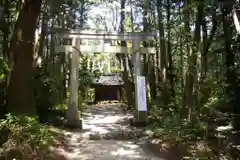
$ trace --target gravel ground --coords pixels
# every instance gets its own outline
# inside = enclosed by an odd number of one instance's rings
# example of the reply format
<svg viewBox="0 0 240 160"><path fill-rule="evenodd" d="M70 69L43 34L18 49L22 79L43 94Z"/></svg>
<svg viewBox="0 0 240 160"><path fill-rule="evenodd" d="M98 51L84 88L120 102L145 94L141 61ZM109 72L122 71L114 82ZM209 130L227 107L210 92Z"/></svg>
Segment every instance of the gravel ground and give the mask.
<svg viewBox="0 0 240 160"><path fill-rule="evenodd" d="M140 140L137 136L140 131L139 129L134 128L129 125L129 120L132 116L128 114L123 113L120 104L109 105L105 104L104 106L89 106L84 114L83 125L83 130L65 131L66 137L70 137L68 138L70 148L68 151L64 150L58 150L63 153L68 160L165 160L155 157L146 147L145 140Z"/></svg>

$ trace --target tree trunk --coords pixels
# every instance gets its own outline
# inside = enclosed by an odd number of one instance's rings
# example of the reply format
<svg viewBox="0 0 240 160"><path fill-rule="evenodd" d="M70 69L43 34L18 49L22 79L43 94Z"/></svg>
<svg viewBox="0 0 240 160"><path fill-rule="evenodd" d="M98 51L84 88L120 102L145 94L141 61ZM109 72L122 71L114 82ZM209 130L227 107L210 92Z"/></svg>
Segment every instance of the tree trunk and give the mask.
<svg viewBox="0 0 240 160"><path fill-rule="evenodd" d="M170 99L175 97L174 85L174 81L173 64L172 52L171 39L171 24L170 20L171 12L171 4L170 0L168 0L167 9L167 38L168 36L167 45L167 52L168 62L167 77L169 82L171 95L169 97Z"/></svg>
<svg viewBox="0 0 240 160"><path fill-rule="evenodd" d="M184 90L184 97L183 112L182 114L183 118L188 118L188 120L191 120L191 116L193 108L193 90L195 81L195 76L197 76L197 71L196 67L197 59L197 53L199 50L200 41L201 37L200 35L202 18L203 18L203 8L204 6L202 2L198 4L197 9L196 20L195 24L194 41L192 47L192 52L189 56L188 59L188 69L186 75L186 82Z"/></svg>
<svg viewBox="0 0 240 160"><path fill-rule="evenodd" d="M42 13L43 15L42 14L41 29L41 33L39 41L39 43L38 56L42 59L44 59L45 55L44 57L44 46L47 33L48 21L48 17L47 12L48 10L46 5L48 4L45 4L44 7L44 12ZM47 3L46 1L45 3Z"/></svg>
<svg viewBox="0 0 240 160"><path fill-rule="evenodd" d="M203 48L201 52L201 67L200 72L201 72L200 76L199 85L199 92L198 94L200 95L198 99L197 100L196 105L197 103L199 107L206 103L211 94L211 88L207 87L206 88L205 82L204 84L207 75L208 67L207 59L208 55L207 54L209 51L210 46L214 37L215 33L217 29L216 11L216 5L214 5L214 7L212 9L212 29L208 39L206 20L205 21L205 17L202 24L203 40Z"/></svg>
<svg viewBox="0 0 240 160"><path fill-rule="evenodd" d="M3 28L4 33L3 31L3 57L6 58L7 58L7 56L9 53L9 21L10 17L9 6L9 1L7 0L5 0L4 7L4 13L5 11L4 15Z"/></svg>
<svg viewBox="0 0 240 160"><path fill-rule="evenodd" d="M162 6L162 1L158 0L157 0L157 4L158 20L158 27L159 33L160 49L160 64L161 80L162 82L166 82L166 49L165 45L164 30L163 18L162 9L163 11Z"/></svg>
<svg viewBox="0 0 240 160"><path fill-rule="evenodd" d="M35 99L34 95L33 78L33 67L34 45L34 39L37 22L38 17L40 13L42 1L40 0L26 0L22 2L22 6L19 15L13 37L12 45L10 49L12 57L11 66L10 80L9 85L9 97L8 102L9 104L8 111L13 113L22 114L29 114L33 115L36 114Z"/></svg>
<svg viewBox="0 0 240 160"><path fill-rule="evenodd" d="M124 54L120 54L122 55L119 55L120 59L121 62L122 60L123 68L124 71L123 72L124 90L126 95L128 106L131 107L133 106L134 99L133 96L133 89L135 88L133 88L130 80L129 79L127 67L127 61L126 61L127 59L125 55ZM124 27L125 17L125 5L126 1L125 0L121 0L121 12L120 16L121 14L120 23L120 32L122 32L123 33L125 29ZM121 46L124 47L126 46L126 41L121 41Z"/></svg>
<svg viewBox="0 0 240 160"><path fill-rule="evenodd" d="M226 75L225 73L227 87L226 88L226 94L228 97L228 106L229 106L233 107L229 109L230 111L231 109L234 114L234 118L233 121L234 129L239 130L240 130L240 109L239 105L240 101L239 85L237 82L237 73L235 67L235 56L233 51L231 47L232 44L233 28L229 26L232 26L232 21L229 17L228 15L231 13L231 8L232 8L231 4L227 4L229 5L223 7L222 10L222 14L223 28L225 44L225 55L226 59L225 63L226 71Z"/></svg>
<svg viewBox="0 0 240 160"><path fill-rule="evenodd" d="M165 86L166 82L167 64L166 53L166 49L164 33L163 15L163 7L162 3L164 3L160 0L157 0L157 4L158 20L159 39L160 47L160 79L159 79L162 84L161 86L164 86L161 89L161 98L163 99L163 103L166 105L168 101L168 98L167 91Z"/></svg>

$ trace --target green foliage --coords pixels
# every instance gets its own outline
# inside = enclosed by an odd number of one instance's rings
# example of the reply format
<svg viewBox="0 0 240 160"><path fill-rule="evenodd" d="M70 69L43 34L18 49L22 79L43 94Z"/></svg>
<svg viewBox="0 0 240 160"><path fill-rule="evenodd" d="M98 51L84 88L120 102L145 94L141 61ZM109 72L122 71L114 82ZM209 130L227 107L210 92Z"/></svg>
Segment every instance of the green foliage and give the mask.
<svg viewBox="0 0 240 160"><path fill-rule="evenodd" d="M227 68L227 61L235 63L237 81L239 81L239 57L236 53L232 60L226 56L231 52L226 50L226 44L229 43L233 52L237 52L237 39L233 36L231 42L224 43L227 38L223 36L222 18L218 15L225 15L221 12L221 8L215 5L215 0L209 0L204 2L208 4L204 6L204 18L201 23L201 33L196 63L190 63L194 60L189 56L188 50L192 51L195 47L194 45L195 37L191 34L196 28L194 24L196 20L198 2L193 1L189 1L189 6L185 9L183 1L179 0L172 1L164 1L164 6L160 10L161 16L155 12L157 7L155 3L149 3L149 8L141 2L131 2L131 8L134 13L130 13L129 9L125 9L124 31L130 31L135 28L133 32L145 30L146 32L154 30L163 31L164 35L160 35L161 39L165 45L161 46L161 50L166 45L166 54L158 51L158 59L152 61L148 53L144 59L144 75L149 75L153 68L156 76L147 76L148 85L155 83L157 87L153 91L157 94L157 99L153 100L148 116L151 126L155 133L155 136L172 143L180 143L182 144L207 139L210 130L220 124L231 121L229 113L234 113L229 101L237 99L238 94L226 93L226 88L231 88L231 93L236 86L226 81L229 77L225 75ZM61 72L61 65L57 66L54 61L54 46L50 47L49 39L45 36L46 43L45 50L49 50L42 58L47 67L40 68L36 68L36 74L34 78L36 103L38 112L40 119L48 119L49 114L62 118L67 107L63 104L59 105L59 92L63 92L64 87L60 88L61 82L59 75L63 75L67 74L67 69ZM32 145L37 146L44 146L48 141L50 134L46 126L39 124L35 118L25 117L16 117L8 115L6 120L1 121L1 133L0 142L5 146L9 145L12 139L16 144L25 140ZM94 4L113 3L113 1L85 0L68 1L60 0L51 0L47 2L47 28L54 27L72 27L77 28L83 24L78 16L82 13L85 22L87 10L92 7L88 4ZM92 57L84 56L83 55L79 72L79 101L81 110L84 102L88 94L93 94L89 87L93 78L100 76L102 74L100 70L96 70L88 69L87 59ZM12 0L9 4L9 17L6 16L10 23L8 25L10 32L6 40L13 35L15 23L18 16L20 5ZM185 107L183 100L187 89L192 91L191 97L187 97L192 103L190 115L191 119L187 121L182 118L181 112L190 106ZM93 14L87 16L94 22L97 28L112 30L106 25L107 18L99 13ZM167 62L171 55L173 60L173 70L178 70L174 73L174 83L170 85L168 74L164 81L163 79L163 73L165 69L169 73L170 62ZM0 56L0 82L5 80L8 71L6 60ZM214 14L216 14L217 27L215 35L210 40ZM119 9L115 3L114 5L106 5L114 12L112 16L116 15L116 21L118 21ZM147 16L146 21L136 20L137 14L144 14L145 11ZM94 59L104 61L106 60L103 54L96 54ZM193 75L191 84L184 75L187 73ZM51 67L47 66L55 66L60 74L56 75ZM111 72L119 72L118 68L112 67ZM42 14L39 18L39 27L42 23ZM7 86L4 86L4 94L0 93L0 96L5 95ZM174 88L175 96L172 96L170 90ZM168 3L170 8L170 13L167 14ZM209 49L205 52L209 40ZM165 96L169 104L164 103ZM61 112L61 116L52 113ZM68 65L63 59L64 67ZM170 47L166 42L170 40ZM157 47L158 49L160 45L155 42ZM184 12L189 10L189 15ZM118 25L113 23L113 28ZM189 26L191 31L186 31ZM163 23L162 27L157 23ZM169 33L170 39L168 39L167 33ZM161 61L167 59L166 63ZM206 75L202 77L204 71ZM189 63L193 66L188 67ZM168 14L170 18L168 23ZM6 141L9 136L10 140ZM1 35L2 39L6 39ZM160 65L153 61L157 61ZM19 136L20 132L23 136Z"/></svg>
<svg viewBox="0 0 240 160"><path fill-rule="evenodd" d="M49 156L48 150L49 146L54 144L54 136L56 139L56 134L54 134L54 132L50 130L48 126L43 125L39 123L36 117L20 116L12 116L11 114L7 114L6 119L0 121L0 128L1 140L2 152L1 154L7 158L10 156L14 159L14 156L19 157L19 153L20 154L22 158L30 159L34 157L40 157ZM16 153L17 151L18 155L11 155L12 153Z"/></svg>
<svg viewBox="0 0 240 160"><path fill-rule="evenodd" d="M79 108L81 109L84 104L83 104L86 99L89 92L88 92L90 88L90 86L92 82L93 78L95 78L96 75L95 72L92 72L90 67L90 70L88 67L87 61L88 63L88 58L91 58L87 56L84 56L82 59L81 64L80 62L81 66L79 70L79 92L80 90L79 99Z"/></svg>
<svg viewBox="0 0 240 160"><path fill-rule="evenodd" d="M8 71L8 69L6 61L0 56L0 81L4 79Z"/></svg>
<svg viewBox="0 0 240 160"><path fill-rule="evenodd" d="M35 81L35 89L36 105L38 113L39 118L45 122L47 120L52 117L56 118L56 112L59 112L59 109L55 108L59 106L58 104L57 97L59 90L57 86L57 77L54 77L44 70L44 68L38 68L37 73L35 76L34 83ZM62 116L63 116L64 113L58 113Z"/></svg>
<svg viewBox="0 0 240 160"><path fill-rule="evenodd" d="M6 103L7 93L6 78L7 75L9 70L8 69L7 63L6 63L5 59L0 56L0 117L1 117L5 114L6 108Z"/></svg>
<svg viewBox="0 0 240 160"><path fill-rule="evenodd" d="M85 86L83 85L87 86L91 84L92 80L95 76L94 73L93 73L86 69L80 69L79 74L79 78L80 76L79 81L79 85L81 86Z"/></svg>
<svg viewBox="0 0 240 160"><path fill-rule="evenodd" d="M50 98L57 90L56 85L55 87L56 82L55 78L51 76L47 73L43 71L42 72L40 68L40 70L35 77L35 84L36 90L35 94L36 98L37 106L41 107L41 109L45 108L47 111L49 106L50 107L54 105Z"/></svg>
<svg viewBox="0 0 240 160"><path fill-rule="evenodd" d="M112 73L120 73L121 71L122 70L118 67L112 67L111 70Z"/></svg>
<svg viewBox="0 0 240 160"><path fill-rule="evenodd" d="M181 155L187 159L194 159L201 158L201 159L206 157L209 155L209 151L206 150L202 151L197 150L196 147L200 141L204 140L205 137L207 132L207 126L206 124L201 122L202 121L189 122L185 120L182 120L178 113L174 110L169 109L168 111L159 109L155 106L153 106L150 112L149 120L150 120L149 124L152 124L146 128L149 130L150 128L154 133L153 137L155 138L159 138L163 143L167 143L168 144L174 148L177 148L178 152L181 152ZM195 148L195 150L193 153L191 147Z"/></svg>
<svg viewBox="0 0 240 160"><path fill-rule="evenodd" d="M225 126L230 124L231 120L230 116L219 111L222 107L228 109L226 106L226 102L227 98L219 94L216 89L204 104L204 106L202 106L197 110L193 110L191 114L194 115L191 121L186 120L181 118L180 109L175 109L181 107L174 104L171 106L165 106L159 102L154 102L151 107L149 111L148 120L150 125L146 128L153 131L153 137L159 139L164 142L172 144L170 146L181 147L177 149L181 151L183 156L187 159L206 159L207 156L210 159L215 159L216 153L220 153L219 148L224 148L220 151L230 159L229 154L229 149L224 147L219 141L224 141L224 143L229 144L229 137L227 136L218 140L216 136L216 128L219 126ZM185 147L184 151L181 150ZM204 147L204 149L201 148Z"/></svg>

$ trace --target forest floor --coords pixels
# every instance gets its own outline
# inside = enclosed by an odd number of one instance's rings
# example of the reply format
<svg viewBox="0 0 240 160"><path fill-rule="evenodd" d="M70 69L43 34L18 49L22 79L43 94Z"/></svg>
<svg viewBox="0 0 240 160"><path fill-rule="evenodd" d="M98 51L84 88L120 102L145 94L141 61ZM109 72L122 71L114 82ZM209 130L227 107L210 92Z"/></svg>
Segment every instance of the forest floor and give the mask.
<svg viewBox="0 0 240 160"><path fill-rule="evenodd" d="M141 130L130 126L129 119L132 118L132 115L123 112L120 104L104 104L100 106L95 105L87 107L83 115L83 130L61 130L67 138L66 147L59 147L57 150L60 156L54 157L59 160L166 160L168 159L160 158L156 157L152 152L147 149L146 138L138 136Z"/></svg>

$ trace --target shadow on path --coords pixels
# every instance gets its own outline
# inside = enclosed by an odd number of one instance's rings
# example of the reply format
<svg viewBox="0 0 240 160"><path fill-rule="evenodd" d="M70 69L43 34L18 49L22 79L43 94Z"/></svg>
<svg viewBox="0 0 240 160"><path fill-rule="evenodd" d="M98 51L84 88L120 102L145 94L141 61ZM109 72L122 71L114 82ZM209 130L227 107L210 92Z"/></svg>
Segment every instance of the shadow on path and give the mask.
<svg viewBox="0 0 240 160"><path fill-rule="evenodd" d="M147 150L145 140L140 140L139 136L142 130L129 126L129 119L132 118L132 115L124 113L122 108L120 104L107 105L102 106L89 106L85 111L83 119L83 130L78 129L69 131L65 130L64 133L68 138L69 149L60 148L58 151L68 160L164 160L166 159L158 158L149 151Z"/></svg>

